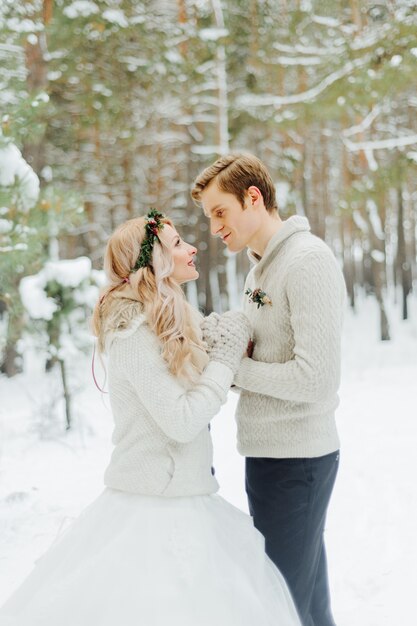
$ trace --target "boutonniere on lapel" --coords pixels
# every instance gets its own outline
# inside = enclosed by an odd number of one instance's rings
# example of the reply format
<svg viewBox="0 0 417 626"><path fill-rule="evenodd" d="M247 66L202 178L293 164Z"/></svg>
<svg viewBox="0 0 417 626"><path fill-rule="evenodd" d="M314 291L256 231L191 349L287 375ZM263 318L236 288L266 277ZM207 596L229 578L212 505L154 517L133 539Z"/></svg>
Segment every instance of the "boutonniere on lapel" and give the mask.
<svg viewBox="0 0 417 626"><path fill-rule="evenodd" d="M249 301L257 304L258 309L266 304L269 305L273 305L271 300L266 293L259 288L252 290L248 288L244 294L249 296Z"/></svg>

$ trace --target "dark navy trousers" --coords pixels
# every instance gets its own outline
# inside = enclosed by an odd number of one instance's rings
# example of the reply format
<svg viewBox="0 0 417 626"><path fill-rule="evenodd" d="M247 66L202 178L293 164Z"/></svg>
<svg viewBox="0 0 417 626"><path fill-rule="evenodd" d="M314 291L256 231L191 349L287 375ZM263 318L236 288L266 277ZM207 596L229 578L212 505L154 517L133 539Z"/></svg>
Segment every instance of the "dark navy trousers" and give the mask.
<svg viewBox="0 0 417 626"><path fill-rule="evenodd" d="M264 535L266 552L279 569L285 578L298 610L303 626L335 626L331 610L324 539L324 529L327 510L337 473L339 461L339 451L321 457L280 459L246 457L246 488L250 512L253 517L255 527Z"/></svg>

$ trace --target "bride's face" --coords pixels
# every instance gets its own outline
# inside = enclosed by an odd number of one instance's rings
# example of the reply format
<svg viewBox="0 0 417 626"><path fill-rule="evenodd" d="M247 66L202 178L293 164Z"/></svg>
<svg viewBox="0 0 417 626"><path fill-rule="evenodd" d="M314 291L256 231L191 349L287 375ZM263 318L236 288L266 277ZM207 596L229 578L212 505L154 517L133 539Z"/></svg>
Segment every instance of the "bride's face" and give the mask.
<svg viewBox="0 0 417 626"><path fill-rule="evenodd" d="M176 230L168 224L165 224L159 234L159 238L171 251L174 264L174 268L171 277L180 284L198 279L199 274L195 266L194 261L197 250L195 247L183 241Z"/></svg>

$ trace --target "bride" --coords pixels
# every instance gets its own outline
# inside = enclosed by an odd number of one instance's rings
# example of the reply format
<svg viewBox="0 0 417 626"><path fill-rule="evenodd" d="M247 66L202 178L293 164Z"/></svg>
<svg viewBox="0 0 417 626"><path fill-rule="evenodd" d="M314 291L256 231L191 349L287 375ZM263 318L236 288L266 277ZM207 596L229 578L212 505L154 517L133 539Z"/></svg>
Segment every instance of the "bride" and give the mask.
<svg viewBox="0 0 417 626"><path fill-rule="evenodd" d="M153 209L146 217L134 218L119 226L109 240L104 258L108 284L94 310L93 326L100 351L108 355L109 394L115 423L113 438L114 450L104 478L105 489L37 563L34 570L0 610L0 626L244 626L299 626L300 622L283 577L264 552L264 541L249 517L216 494L218 487L212 466L212 448L209 423L224 402L251 335L243 313L229 313L204 319L186 301L180 285L199 277L194 262L196 249L182 240L171 221Z"/></svg>

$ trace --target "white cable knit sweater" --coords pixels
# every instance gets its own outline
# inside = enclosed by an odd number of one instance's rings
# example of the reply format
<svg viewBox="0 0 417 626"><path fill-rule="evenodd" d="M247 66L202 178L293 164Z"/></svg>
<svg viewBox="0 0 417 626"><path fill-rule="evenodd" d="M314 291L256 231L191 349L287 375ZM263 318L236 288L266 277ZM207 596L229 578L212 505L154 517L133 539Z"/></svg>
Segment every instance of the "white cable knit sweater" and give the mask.
<svg viewBox="0 0 417 626"><path fill-rule="evenodd" d="M261 260L250 252L250 259L255 263L246 280L245 289L261 288L273 302L259 307L245 296L244 310L253 327L254 350L252 357L243 359L234 383L241 389L237 412L239 452L246 456L281 458L322 456L338 449L340 445L335 422L335 410L339 402L337 392L340 380L340 350L342 321L345 299L345 284L341 270L332 252L322 240L312 235L306 218L295 216L288 219L270 241Z"/></svg>
<svg viewBox="0 0 417 626"><path fill-rule="evenodd" d="M208 424L225 400L233 378L232 370L221 363L213 361L209 362L197 384L187 390L170 372L161 355L161 347L157 338L148 328L144 315L140 315L128 329L114 334L108 353L109 388L110 398L115 424L113 442L115 446L110 463L105 473L105 483L108 487L130 492L166 496L185 496L214 493L219 488L212 471L212 445Z"/></svg>

